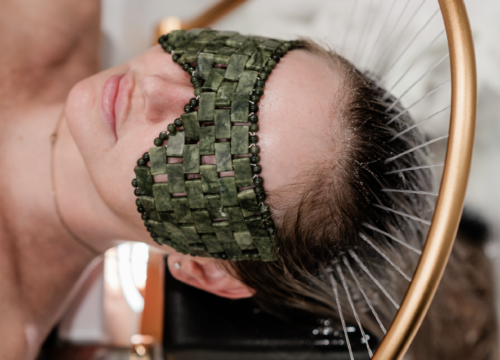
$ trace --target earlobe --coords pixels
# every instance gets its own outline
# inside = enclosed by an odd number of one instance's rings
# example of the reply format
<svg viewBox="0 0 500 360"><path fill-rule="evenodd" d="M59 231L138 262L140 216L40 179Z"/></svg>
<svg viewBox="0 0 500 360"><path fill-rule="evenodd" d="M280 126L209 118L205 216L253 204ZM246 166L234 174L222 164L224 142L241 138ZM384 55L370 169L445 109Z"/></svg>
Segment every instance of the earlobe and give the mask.
<svg viewBox="0 0 500 360"><path fill-rule="evenodd" d="M253 296L253 290L244 284L239 280L233 277L221 266L217 262L217 260L210 258L194 258L188 255L184 255L176 253L169 256L168 260L168 264L171 274L180 281L197 288L225 298L236 299L247 298Z"/></svg>

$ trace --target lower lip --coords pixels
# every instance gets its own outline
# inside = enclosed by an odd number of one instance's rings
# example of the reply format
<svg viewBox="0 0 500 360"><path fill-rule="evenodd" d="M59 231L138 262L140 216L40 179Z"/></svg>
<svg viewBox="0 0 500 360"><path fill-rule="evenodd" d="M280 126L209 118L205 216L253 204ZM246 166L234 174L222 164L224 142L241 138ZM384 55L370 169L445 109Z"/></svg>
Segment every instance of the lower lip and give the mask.
<svg viewBox="0 0 500 360"><path fill-rule="evenodd" d="M104 85L101 97L101 111L104 119L110 128L116 136L116 125L115 104L117 96L119 90L120 80L123 78L124 74L120 74L118 75L114 75L109 78Z"/></svg>

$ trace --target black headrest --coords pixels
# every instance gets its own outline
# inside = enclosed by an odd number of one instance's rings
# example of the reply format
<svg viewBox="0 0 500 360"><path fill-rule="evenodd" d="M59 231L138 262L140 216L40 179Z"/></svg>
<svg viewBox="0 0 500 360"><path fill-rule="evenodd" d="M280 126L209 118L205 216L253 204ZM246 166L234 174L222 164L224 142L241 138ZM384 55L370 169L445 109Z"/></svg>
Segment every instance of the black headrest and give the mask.
<svg viewBox="0 0 500 360"><path fill-rule="evenodd" d="M296 318L289 321L283 320L260 310L251 299L232 300L219 297L194 288L176 280L170 274L167 267L165 279L164 346L168 359L241 359L255 359L258 352L259 360L264 360L268 357L274 359L345 359L349 359L347 347L341 325L338 321L321 320L301 314L299 322ZM362 337L357 327L348 325L349 337L356 359L369 359L366 347L362 342ZM370 344L373 350L376 346L376 340L372 337Z"/></svg>

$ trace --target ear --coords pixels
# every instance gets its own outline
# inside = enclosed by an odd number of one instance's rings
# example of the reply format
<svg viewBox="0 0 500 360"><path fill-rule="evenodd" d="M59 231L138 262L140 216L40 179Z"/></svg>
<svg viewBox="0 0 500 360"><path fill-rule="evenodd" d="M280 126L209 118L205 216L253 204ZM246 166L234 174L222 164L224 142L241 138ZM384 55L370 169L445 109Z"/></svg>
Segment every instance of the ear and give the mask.
<svg viewBox="0 0 500 360"><path fill-rule="evenodd" d="M253 296L253 290L231 275L222 267L218 264L218 260L211 258L194 257L177 253L175 253L168 256L168 266L171 273L176 279L194 287L225 298L236 299L247 298Z"/></svg>

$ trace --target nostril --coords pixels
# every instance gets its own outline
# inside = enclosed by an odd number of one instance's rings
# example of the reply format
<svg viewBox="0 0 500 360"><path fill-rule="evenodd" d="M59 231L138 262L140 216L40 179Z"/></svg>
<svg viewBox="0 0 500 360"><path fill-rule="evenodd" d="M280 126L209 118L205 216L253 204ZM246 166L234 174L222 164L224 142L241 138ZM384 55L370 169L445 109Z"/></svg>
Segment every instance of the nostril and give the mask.
<svg viewBox="0 0 500 360"><path fill-rule="evenodd" d="M157 122L165 120L169 116L177 116L182 113L183 108L186 102L188 102L192 91L187 84L183 85L170 81L158 75L151 75L146 77L142 80L141 87L144 98L145 114L146 119L153 122Z"/></svg>

